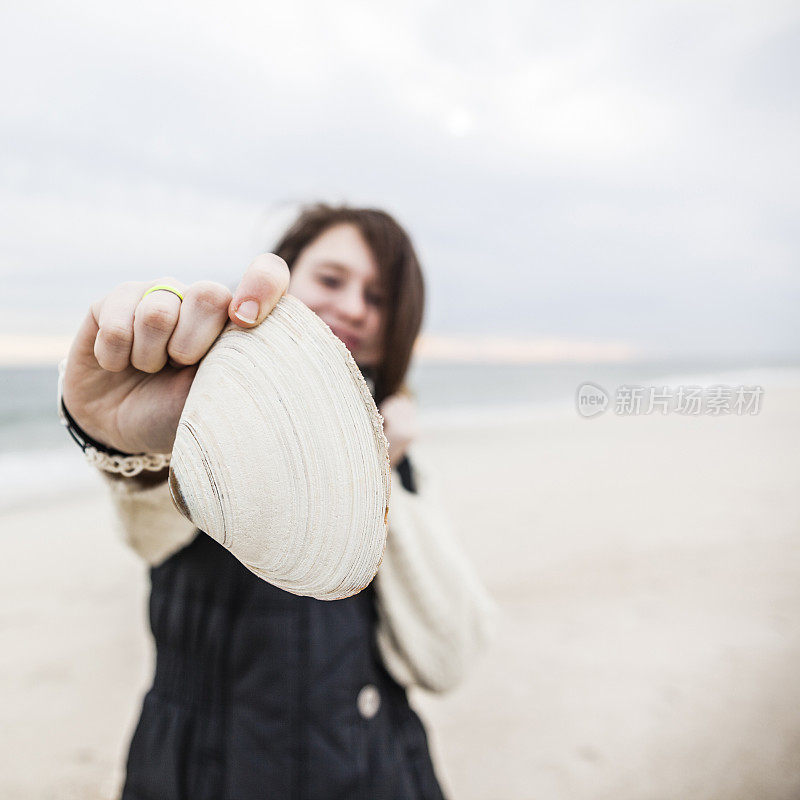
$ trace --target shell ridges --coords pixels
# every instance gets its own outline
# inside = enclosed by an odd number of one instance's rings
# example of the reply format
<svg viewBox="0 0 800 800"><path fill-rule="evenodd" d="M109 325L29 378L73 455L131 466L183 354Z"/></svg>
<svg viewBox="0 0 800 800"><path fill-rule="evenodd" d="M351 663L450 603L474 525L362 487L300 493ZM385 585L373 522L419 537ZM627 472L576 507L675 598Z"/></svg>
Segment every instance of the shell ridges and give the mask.
<svg viewBox="0 0 800 800"><path fill-rule="evenodd" d="M298 299L287 293L258 327L246 330L229 323L200 363L179 422L170 468L170 492L179 511L238 558L250 571L287 592L329 600L352 596L367 586L377 572L385 549L391 482L388 448L381 416L353 356L324 322Z"/></svg>

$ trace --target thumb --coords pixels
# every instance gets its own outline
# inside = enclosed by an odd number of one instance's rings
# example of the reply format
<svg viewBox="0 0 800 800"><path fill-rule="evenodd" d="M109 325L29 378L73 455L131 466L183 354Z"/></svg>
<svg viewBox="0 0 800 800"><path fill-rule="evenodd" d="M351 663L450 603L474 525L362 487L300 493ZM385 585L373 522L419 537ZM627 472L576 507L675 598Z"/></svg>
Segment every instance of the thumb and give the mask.
<svg viewBox="0 0 800 800"><path fill-rule="evenodd" d="M285 293L289 285L289 270L285 261L274 254L262 254L253 261L244 274L233 296L229 309L229 319L241 327L248 328L255 327L265 319Z"/></svg>

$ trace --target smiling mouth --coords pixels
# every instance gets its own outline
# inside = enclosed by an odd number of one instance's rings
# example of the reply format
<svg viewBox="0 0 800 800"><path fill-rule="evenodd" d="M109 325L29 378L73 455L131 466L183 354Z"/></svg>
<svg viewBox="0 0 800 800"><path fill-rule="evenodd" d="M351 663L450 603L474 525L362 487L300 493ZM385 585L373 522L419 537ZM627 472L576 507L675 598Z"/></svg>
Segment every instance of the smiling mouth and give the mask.
<svg viewBox="0 0 800 800"><path fill-rule="evenodd" d="M348 349L352 351L357 348L359 344L359 340L355 338L347 336L338 331L334 328L332 328L333 333L346 345Z"/></svg>

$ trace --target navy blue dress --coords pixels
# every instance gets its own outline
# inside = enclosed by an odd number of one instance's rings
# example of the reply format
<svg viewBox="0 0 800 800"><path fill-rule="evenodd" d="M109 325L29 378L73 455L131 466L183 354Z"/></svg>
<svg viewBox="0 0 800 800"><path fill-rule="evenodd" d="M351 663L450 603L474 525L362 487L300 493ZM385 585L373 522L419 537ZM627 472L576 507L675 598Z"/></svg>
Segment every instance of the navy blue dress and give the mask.
<svg viewBox="0 0 800 800"><path fill-rule="evenodd" d="M156 647L155 674L130 745L122 800L339 800L444 800L431 760L424 726L408 704L406 692L385 670L375 644L376 612L373 585L344 600L324 601L293 595L262 581L202 531L192 542L151 571L150 624ZM413 471L407 459L397 467L405 487L414 492Z"/></svg>

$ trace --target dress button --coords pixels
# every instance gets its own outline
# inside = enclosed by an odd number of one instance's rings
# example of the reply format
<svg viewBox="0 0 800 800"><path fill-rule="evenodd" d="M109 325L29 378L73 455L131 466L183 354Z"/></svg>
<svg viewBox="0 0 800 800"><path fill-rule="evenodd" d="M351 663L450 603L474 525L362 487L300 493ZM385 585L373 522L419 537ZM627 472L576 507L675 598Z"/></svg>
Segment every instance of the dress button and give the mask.
<svg viewBox="0 0 800 800"><path fill-rule="evenodd" d="M377 688L371 684L366 684L360 691L357 698L357 704L358 710L362 717L366 719L371 719L377 714L381 704L380 694Z"/></svg>

